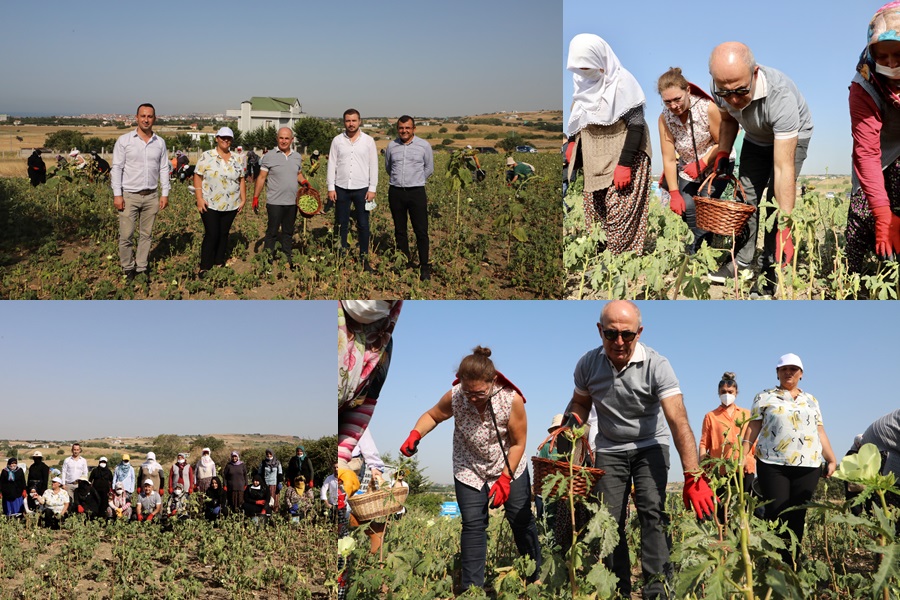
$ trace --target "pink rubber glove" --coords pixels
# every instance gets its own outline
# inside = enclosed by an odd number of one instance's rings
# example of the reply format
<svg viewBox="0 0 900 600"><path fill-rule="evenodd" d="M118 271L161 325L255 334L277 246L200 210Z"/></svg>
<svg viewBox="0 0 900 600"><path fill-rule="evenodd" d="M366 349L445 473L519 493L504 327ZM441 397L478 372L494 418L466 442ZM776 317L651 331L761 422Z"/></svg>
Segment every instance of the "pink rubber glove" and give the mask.
<svg viewBox="0 0 900 600"><path fill-rule="evenodd" d="M870 209L875 219L875 253L880 258L884 258L890 256L893 250L891 240L891 225L893 214L889 206L885 205Z"/></svg>
<svg viewBox="0 0 900 600"><path fill-rule="evenodd" d="M689 472L684 472L685 481L683 491L683 500L686 508L694 510L699 520L712 514L715 508L714 503L714 496L709 486L708 479L705 474L700 475L696 475Z"/></svg>
<svg viewBox="0 0 900 600"><path fill-rule="evenodd" d="M631 184L632 177L631 168L627 166L617 165L614 171L613 181L614 185L617 190L622 190Z"/></svg>
<svg viewBox="0 0 900 600"><path fill-rule="evenodd" d="M686 209L686 204L679 190L669 190L670 199L669 208L676 214L680 216L683 215Z"/></svg>
<svg viewBox="0 0 900 600"><path fill-rule="evenodd" d="M491 508L497 508L503 505L509 499L511 479L510 476L504 473L500 477L490 489L489 493L490 505Z"/></svg>
<svg viewBox="0 0 900 600"><path fill-rule="evenodd" d="M783 266L790 264L794 256L794 247L791 235L791 231L788 226L778 230L776 236L776 262L778 262Z"/></svg>
<svg viewBox="0 0 900 600"><path fill-rule="evenodd" d="M707 166L705 162L701 159L698 161L692 162L684 166L683 172L692 179L697 179L705 170Z"/></svg>

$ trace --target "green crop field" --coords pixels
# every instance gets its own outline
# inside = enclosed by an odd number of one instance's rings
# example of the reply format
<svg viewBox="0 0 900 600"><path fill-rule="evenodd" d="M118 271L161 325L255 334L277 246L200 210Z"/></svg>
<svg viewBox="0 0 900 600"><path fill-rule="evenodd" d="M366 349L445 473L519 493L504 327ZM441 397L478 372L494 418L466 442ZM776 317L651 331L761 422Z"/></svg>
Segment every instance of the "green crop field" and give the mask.
<svg viewBox="0 0 900 600"><path fill-rule="evenodd" d="M340 256L331 213L298 220L293 249L294 270L288 270L286 256L269 265L261 248L266 222L264 206L256 216L248 205L236 219L230 237L231 266L214 268L201 280L197 276L203 230L193 196L184 185L173 181L169 207L159 213L154 228L150 278L126 286L118 263L117 242L118 225L110 187L75 176L71 180L58 176L50 178L47 185L32 188L24 178L0 178L0 299L109 299L128 298L185 299L233 298L264 299L380 298L385 297L490 299L559 297L562 289L560 156L555 153L531 154L524 158L536 167L538 176L520 187L506 187L503 155L480 156L487 175L486 181L472 185L467 171L462 173L468 184L457 190L448 174L449 152L435 153L436 169L428 184L432 280L424 283L396 250L387 195L388 177L380 172L376 209L371 213L371 261L376 273L364 273L357 258L354 227L351 221L351 257ZM325 196L325 169L320 169L310 182Z"/></svg>

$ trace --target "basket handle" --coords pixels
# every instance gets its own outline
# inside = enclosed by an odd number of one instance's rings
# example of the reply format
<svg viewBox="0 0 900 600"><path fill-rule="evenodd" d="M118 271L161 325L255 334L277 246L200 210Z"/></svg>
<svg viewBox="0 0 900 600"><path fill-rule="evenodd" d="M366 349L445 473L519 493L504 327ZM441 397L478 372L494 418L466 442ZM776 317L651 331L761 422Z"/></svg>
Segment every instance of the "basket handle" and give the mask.
<svg viewBox="0 0 900 600"><path fill-rule="evenodd" d="M746 203L746 196L744 188L739 179L735 178L733 174L730 174L724 177L724 178L730 181L734 184L733 195L735 201L737 201L738 189L741 196L742 202ZM703 190L704 185L707 187L706 192L706 197L710 197L712 184L713 180L717 178L716 172L712 171L707 177L700 186L699 190Z"/></svg>
<svg viewBox="0 0 900 600"><path fill-rule="evenodd" d="M538 452L549 440L551 450L556 449L557 436L572 429L569 427L563 426L559 426L548 435L538 446ZM583 437L571 442L574 444L576 451L580 449L579 456L574 456L577 465L583 464L585 460L587 453L586 447L590 447L586 442L579 445L578 441L582 441ZM592 459L590 463L594 463Z"/></svg>

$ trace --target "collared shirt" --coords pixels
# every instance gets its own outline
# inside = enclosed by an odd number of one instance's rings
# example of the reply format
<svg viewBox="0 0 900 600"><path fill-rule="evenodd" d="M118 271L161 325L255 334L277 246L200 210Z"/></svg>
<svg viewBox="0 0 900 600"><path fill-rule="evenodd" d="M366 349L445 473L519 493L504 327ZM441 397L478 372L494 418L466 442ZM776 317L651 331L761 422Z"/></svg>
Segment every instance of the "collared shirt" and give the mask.
<svg viewBox="0 0 900 600"><path fill-rule="evenodd" d="M123 191L134 192L161 187L160 196L169 196L169 176L170 170L165 141L154 133L146 143L138 134L138 130L134 130L119 137L114 147L111 171L111 185L114 196L121 196Z"/></svg>
<svg viewBox="0 0 900 600"><path fill-rule="evenodd" d="M71 456L63 461L61 476L64 484L69 484L73 483L83 476L87 477L89 472L87 462L85 458L80 455L77 459Z"/></svg>
<svg viewBox="0 0 900 600"><path fill-rule="evenodd" d="M762 424L757 441L756 458L766 463L791 466L818 467L823 463L821 439L817 428L823 423L818 401L815 397L801 390L797 398L793 398L789 391L778 388L772 388L759 393L755 398L751 410L750 420L760 420Z"/></svg>
<svg viewBox="0 0 900 600"><path fill-rule="evenodd" d="M298 175L302 170L302 156L299 152L291 151L287 154L276 148L266 153L259 161L260 170L266 172L267 196L266 200L267 204L283 206L290 206L295 204L299 187Z"/></svg>
<svg viewBox="0 0 900 600"><path fill-rule="evenodd" d="M794 82L783 73L775 69L760 65L751 101L748 106L740 110L732 106L720 97L713 95L713 99L720 111L727 112L744 128L746 138L757 145L772 146L775 139L810 139L813 129L813 123L807 103ZM715 83L711 81L710 90L715 93Z"/></svg>
<svg viewBox="0 0 900 600"><path fill-rule="evenodd" d="M338 502L338 479L334 474L330 474L324 481L320 492L320 496L323 501L327 502L329 506L336 506Z"/></svg>
<svg viewBox="0 0 900 600"><path fill-rule="evenodd" d="M388 143L385 153L385 166L389 176L389 185L404 188L425 186L427 180L434 171L433 152L429 143L415 135L406 145L399 138Z"/></svg>
<svg viewBox="0 0 900 600"><path fill-rule="evenodd" d="M590 397L597 411L598 421L595 443L596 452L616 452L669 444L669 428L662 409L661 401L681 393L678 381L668 360L649 347L637 342L634 352L626 365L620 371L611 363L602 346L588 352L579 360L574 373L575 390L578 394Z"/></svg>
<svg viewBox="0 0 900 600"><path fill-rule="evenodd" d="M344 132L334 138L330 147L327 171L327 191L334 191L336 187L351 190L366 188L371 192L376 192L378 177L378 153L373 137L361 132L354 143Z"/></svg>
<svg viewBox="0 0 900 600"><path fill-rule="evenodd" d="M227 161L220 156L216 149L212 149L202 154L195 168L195 174L202 176L202 195L207 204L209 209L217 211L230 211L239 209L241 199L240 188L240 182L244 174L244 168L239 157L233 151Z"/></svg>

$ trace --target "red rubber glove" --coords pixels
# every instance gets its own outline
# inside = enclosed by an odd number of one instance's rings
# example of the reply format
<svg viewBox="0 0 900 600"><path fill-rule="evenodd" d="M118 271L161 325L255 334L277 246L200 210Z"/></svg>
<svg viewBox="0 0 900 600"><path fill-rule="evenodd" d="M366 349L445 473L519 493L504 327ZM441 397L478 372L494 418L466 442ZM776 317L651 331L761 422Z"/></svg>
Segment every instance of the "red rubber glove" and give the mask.
<svg viewBox="0 0 900 600"><path fill-rule="evenodd" d="M701 159L699 160L685 165L683 171L686 175L692 179L696 179L706 170L707 164Z"/></svg>
<svg viewBox="0 0 900 600"><path fill-rule="evenodd" d="M891 244L895 253L900 253L900 218L892 214L890 226L890 236Z"/></svg>
<svg viewBox="0 0 900 600"><path fill-rule="evenodd" d="M631 167L621 165L617 165L614 171L613 180L614 185L617 190L622 190L631 184L632 176Z"/></svg>
<svg viewBox="0 0 900 600"><path fill-rule="evenodd" d="M893 214L888 204L870 209L875 218L875 253L880 258L889 257L893 252L891 240L891 223Z"/></svg>
<svg viewBox="0 0 900 600"><path fill-rule="evenodd" d="M729 157L731 153L721 151L716 154L714 162L716 174L720 177L726 177L731 175L733 167L731 166Z"/></svg>
<svg viewBox="0 0 900 600"><path fill-rule="evenodd" d="M776 236L776 262L778 262L783 266L787 266L792 260L794 256L794 247L791 235L791 231L788 226L778 230Z"/></svg>
<svg viewBox="0 0 900 600"><path fill-rule="evenodd" d="M144 519L143 514L138 514L138 516L137 518L139 522L142 522Z"/></svg>
<svg viewBox="0 0 900 600"><path fill-rule="evenodd" d="M254 196L252 202L252 208L257 211L259 203L259 198L258 196Z"/></svg>
<svg viewBox="0 0 900 600"><path fill-rule="evenodd" d="M84 512L84 507L80 505L77 507L77 511L79 514L83 514Z"/></svg>
<svg viewBox="0 0 900 600"><path fill-rule="evenodd" d="M683 215L686 209L686 204L679 190L669 190L670 199L669 208L676 214L680 216Z"/></svg>
<svg viewBox="0 0 900 600"><path fill-rule="evenodd" d="M400 448L400 452L406 457L410 457L417 452L417 447L422 436L417 430L412 430L407 438Z"/></svg>
<svg viewBox="0 0 900 600"><path fill-rule="evenodd" d="M712 514L715 508L714 503L714 495L710 488L707 476L704 474L698 476L689 472L684 472L685 481L683 491L683 500L686 508L694 510L699 520Z"/></svg>
<svg viewBox="0 0 900 600"><path fill-rule="evenodd" d="M153 514L149 514L146 518L146 519L148 522L152 520L154 516Z"/></svg>
<svg viewBox="0 0 900 600"><path fill-rule="evenodd" d="M265 500L258 500L254 502L258 505L264 506L265 504Z"/></svg>
<svg viewBox="0 0 900 600"><path fill-rule="evenodd" d="M26 490L23 490L22 495L23 498L27 498L27 494Z"/></svg>
<svg viewBox="0 0 900 600"><path fill-rule="evenodd" d="M496 483L492 485L489 492L490 508L497 508L503 505L509 499L511 479L510 476L504 473L500 477Z"/></svg>

